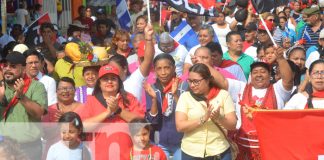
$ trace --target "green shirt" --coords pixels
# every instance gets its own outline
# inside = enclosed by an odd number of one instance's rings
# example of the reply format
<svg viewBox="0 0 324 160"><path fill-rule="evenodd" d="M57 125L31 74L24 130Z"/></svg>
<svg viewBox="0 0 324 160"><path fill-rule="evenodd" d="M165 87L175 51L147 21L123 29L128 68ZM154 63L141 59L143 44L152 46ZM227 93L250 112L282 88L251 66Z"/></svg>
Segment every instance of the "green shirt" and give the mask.
<svg viewBox="0 0 324 160"><path fill-rule="evenodd" d="M74 66L73 70L72 68L71 70L72 64L66 61L62 58L57 61L55 65L55 72L58 74L59 78L66 77L72 78L74 81L76 85L76 87L79 87L85 85L85 82L82 74L83 72L83 67Z"/></svg>
<svg viewBox="0 0 324 160"><path fill-rule="evenodd" d="M24 106L19 102L9 110L7 114L7 120L3 117L3 113L7 107L0 103L0 112L1 116L0 125L0 135L7 136L11 138L16 140L21 143L30 142L40 139L41 133L40 123L40 119L36 119L30 116L27 112ZM46 110L47 108L47 94L44 85L40 82L33 80L30 85L25 95L28 99L33 101L37 103ZM14 96L15 90L6 84L5 91L5 97L8 103L9 103Z"/></svg>
<svg viewBox="0 0 324 160"><path fill-rule="evenodd" d="M244 53L242 53L239 58L238 58L236 62L242 67L244 74L247 80L248 80L250 72L250 66L253 62L254 64L254 60L253 58L249 56ZM233 61L229 55L228 51L223 54L223 58L226 60L231 60Z"/></svg>

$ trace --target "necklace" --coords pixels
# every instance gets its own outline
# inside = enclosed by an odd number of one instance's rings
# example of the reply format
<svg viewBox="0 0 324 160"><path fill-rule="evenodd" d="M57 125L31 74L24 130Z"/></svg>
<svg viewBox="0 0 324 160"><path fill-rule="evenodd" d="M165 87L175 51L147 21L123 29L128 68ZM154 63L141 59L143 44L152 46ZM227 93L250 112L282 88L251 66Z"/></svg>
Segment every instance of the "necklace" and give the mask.
<svg viewBox="0 0 324 160"><path fill-rule="evenodd" d="M153 159L151 151L151 146L149 149L149 154L147 158L147 159L146 158L145 156L145 159L142 160L146 160L154 160ZM134 160L133 153L133 147L130 152L130 160ZM140 157L139 158L138 160L141 160L142 158L140 153L139 155L136 155Z"/></svg>

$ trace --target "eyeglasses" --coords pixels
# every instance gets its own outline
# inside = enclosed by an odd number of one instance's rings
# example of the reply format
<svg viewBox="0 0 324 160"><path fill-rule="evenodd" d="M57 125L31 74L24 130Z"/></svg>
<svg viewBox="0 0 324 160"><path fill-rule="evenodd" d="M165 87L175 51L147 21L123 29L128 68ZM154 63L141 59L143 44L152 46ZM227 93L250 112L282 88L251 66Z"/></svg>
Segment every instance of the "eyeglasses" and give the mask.
<svg viewBox="0 0 324 160"><path fill-rule="evenodd" d="M324 70L320 71L316 71L311 73L311 78L317 78L321 79L324 78Z"/></svg>
<svg viewBox="0 0 324 160"><path fill-rule="evenodd" d="M187 79L187 81L189 84L189 85L193 84L194 86L198 86L201 82L201 81L205 79L203 78L199 80L193 80Z"/></svg>
<svg viewBox="0 0 324 160"><path fill-rule="evenodd" d="M71 92L75 90L75 88L73 87L61 87L56 89L58 90L56 91L65 92Z"/></svg>

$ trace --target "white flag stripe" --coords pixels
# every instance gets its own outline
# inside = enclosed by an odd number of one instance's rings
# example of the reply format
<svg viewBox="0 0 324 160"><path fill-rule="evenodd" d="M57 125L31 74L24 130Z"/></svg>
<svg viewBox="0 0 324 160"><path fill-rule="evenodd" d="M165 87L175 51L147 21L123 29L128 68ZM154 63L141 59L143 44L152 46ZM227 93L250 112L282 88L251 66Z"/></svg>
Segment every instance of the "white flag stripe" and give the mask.
<svg viewBox="0 0 324 160"><path fill-rule="evenodd" d="M175 40L179 42L191 29L192 28L188 25L187 25L182 29L181 30L174 38Z"/></svg>

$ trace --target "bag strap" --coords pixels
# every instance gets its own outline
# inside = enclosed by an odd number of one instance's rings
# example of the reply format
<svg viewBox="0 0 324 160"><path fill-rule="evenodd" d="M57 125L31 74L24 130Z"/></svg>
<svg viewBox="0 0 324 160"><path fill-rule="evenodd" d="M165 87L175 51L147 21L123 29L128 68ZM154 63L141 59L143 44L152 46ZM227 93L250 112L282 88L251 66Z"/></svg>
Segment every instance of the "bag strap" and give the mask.
<svg viewBox="0 0 324 160"><path fill-rule="evenodd" d="M229 139L224 130L218 123L213 121L214 125L215 124L225 137L228 142L230 143L232 140Z"/></svg>

